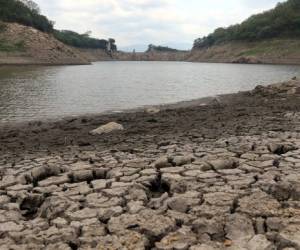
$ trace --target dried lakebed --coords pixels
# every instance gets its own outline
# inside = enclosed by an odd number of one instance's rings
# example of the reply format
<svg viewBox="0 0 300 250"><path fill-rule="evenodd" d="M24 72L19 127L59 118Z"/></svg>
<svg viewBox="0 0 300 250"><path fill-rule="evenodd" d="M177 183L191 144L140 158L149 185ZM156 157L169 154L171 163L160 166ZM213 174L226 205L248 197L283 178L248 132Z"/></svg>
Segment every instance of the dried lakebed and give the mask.
<svg viewBox="0 0 300 250"><path fill-rule="evenodd" d="M286 249L300 249L300 81L293 80L286 83L264 87L258 87L253 91L224 96L205 105L194 102L191 106L163 108L158 114L155 108L151 114L144 112L71 118L50 122L34 122L0 127L0 175L0 249L175 249L179 250L242 249L253 250ZM119 130L108 134L96 135L97 127L112 121Z"/></svg>

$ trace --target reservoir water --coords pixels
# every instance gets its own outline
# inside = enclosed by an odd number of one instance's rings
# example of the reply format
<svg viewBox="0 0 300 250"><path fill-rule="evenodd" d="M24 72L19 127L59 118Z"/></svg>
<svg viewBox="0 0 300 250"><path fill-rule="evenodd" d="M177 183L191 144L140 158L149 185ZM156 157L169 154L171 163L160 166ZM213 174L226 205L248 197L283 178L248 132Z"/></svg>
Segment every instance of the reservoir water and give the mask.
<svg viewBox="0 0 300 250"><path fill-rule="evenodd" d="M171 103L203 97L253 89L258 84L264 85L287 80L295 76L300 76L300 66L258 65L222 64L177 62L97 62L92 65L76 66L24 66L20 67L10 66L0 67L0 123L8 121L23 121L36 120L110 111L117 111L149 105L153 105Z"/></svg>

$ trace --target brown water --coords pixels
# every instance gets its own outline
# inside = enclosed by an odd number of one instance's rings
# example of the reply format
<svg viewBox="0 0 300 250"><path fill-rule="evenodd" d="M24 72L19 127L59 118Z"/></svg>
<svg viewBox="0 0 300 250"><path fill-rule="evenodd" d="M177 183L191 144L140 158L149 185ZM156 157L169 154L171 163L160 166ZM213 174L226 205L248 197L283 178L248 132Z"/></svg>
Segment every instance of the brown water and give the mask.
<svg viewBox="0 0 300 250"><path fill-rule="evenodd" d="M300 66L250 65L170 62L100 62L92 65L80 66L40 67L42 66L6 67L0 67L0 122L33 120L91 113L100 113L106 111L116 111L148 105L163 104L193 99L202 97L253 89L257 84L268 84L275 82L287 80L295 76L300 76Z"/></svg>

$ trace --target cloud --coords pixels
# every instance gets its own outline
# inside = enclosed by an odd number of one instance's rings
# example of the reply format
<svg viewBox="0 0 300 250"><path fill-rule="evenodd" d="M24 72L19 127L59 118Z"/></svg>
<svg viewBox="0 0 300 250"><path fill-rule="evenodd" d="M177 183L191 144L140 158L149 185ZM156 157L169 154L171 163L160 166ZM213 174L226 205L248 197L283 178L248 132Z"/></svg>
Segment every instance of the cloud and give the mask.
<svg viewBox="0 0 300 250"><path fill-rule="evenodd" d="M275 6L277 0L188 0L85 0L36 0L43 12L51 19L56 21L56 28L63 29L70 29L82 33L88 30L92 31L94 36L102 38L115 37L119 46L125 46L133 44L166 44L169 42L187 42L192 43L194 39L212 32L216 28L220 26L224 27L241 21L250 15Z"/></svg>

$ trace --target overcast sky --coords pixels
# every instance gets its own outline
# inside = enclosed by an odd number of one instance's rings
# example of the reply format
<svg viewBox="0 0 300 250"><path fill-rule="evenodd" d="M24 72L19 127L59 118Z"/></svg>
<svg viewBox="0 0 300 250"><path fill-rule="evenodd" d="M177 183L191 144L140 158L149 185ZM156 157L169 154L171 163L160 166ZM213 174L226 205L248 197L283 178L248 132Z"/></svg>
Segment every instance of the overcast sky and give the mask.
<svg viewBox="0 0 300 250"><path fill-rule="evenodd" d="M43 13L56 22L55 27L59 29L68 29L83 33L89 30L92 31L92 36L102 38L112 37L116 39L119 46L123 47L138 44L147 44L152 43L156 44L185 43L191 43L197 38L208 34L218 27L223 27L240 22L251 15L274 7L276 3L283 0L35 0L40 6Z"/></svg>

